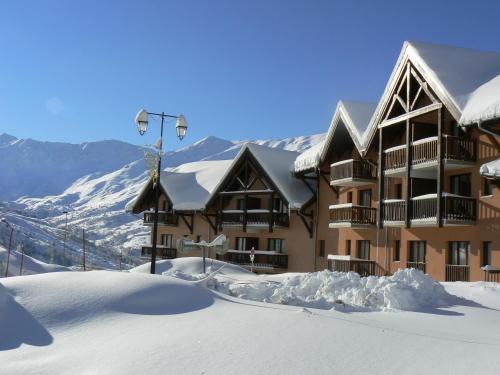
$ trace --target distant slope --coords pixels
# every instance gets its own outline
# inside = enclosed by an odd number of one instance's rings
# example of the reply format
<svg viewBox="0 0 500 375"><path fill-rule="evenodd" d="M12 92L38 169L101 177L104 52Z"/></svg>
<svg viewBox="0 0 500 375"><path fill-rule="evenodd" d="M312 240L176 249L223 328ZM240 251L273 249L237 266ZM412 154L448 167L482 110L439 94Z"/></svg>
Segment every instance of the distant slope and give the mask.
<svg viewBox="0 0 500 375"><path fill-rule="evenodd" d="M25 243L28 252L45 261L60 257L64 245L65 211L68 211L68 231L72 235L68 238L64 265L81 263L82 240L82 228L86 227L86 237L91 242L92 263L97 266L117 267L120 251L137 255L140 247L149 241L149 231L142 224L141 218L124 212L126 203L133 199L147 179L149 174L144 159L144 148L116 141L104 141L76 145L28 140L21 140L3 133L0 137L0 158L5 155L6 159L0 160L0 174L9 178L0 179L0 217L4 216L15 224L16 230L15 243ZM211 136L174 151L165 152L161 165L165 168L200 160L217 160L232 159L247 141L229 141ZM296 137L279 140L258 140L253 142L263 145L300 152L317 143L324 137L320 135ZM0 226L0 240L5 244L7 240L7 231Z"/></svg>

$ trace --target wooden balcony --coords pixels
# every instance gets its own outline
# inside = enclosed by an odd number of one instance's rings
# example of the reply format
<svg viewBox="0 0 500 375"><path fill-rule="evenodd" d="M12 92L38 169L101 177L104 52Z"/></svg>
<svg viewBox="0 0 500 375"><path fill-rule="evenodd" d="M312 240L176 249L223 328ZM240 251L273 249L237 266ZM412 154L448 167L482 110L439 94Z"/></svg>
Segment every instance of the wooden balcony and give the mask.
<svg viewBox="0 0 500 375"><path fill-rule="evenodd" d="M347 227L358 228L373 228L376 224L376 208L361 206L350 204L342 204L338 205L332 205L329 207L330 213L330 217L329 228L335 228Z"/></svg>
<svg viewBox="0 0 500 375"><path fill-rule="evenodd" d="M328 268L330 271L341 272L355 272L364 277L367 276L382 276L384 273L382 269L377 265L375 261L359 259L348 256L330 255L328 258Z"/></svg>
<svg viewBox="0 0 500 375"><path fill-rule="evenodd" d="M413 268L421 271L424 273L426 273L426 263L424 262L407 262L407 268Z"/></svg>
<svg viewBox="0 0 500 375"><path fill-rule="evenodd" d="M484 281L491 282L500 282L500 267L498 267L490 265L485 265L487 266L481 267L484 272Z"/></svg>
<svg viewBox="0 0 500 375"><path fill-rule="evenodd" d="M177 226L178 224L178 216L175 214L170 212L160 211L158 213L158 224L164 226L164 225L171 226ZM154 211L147 211L145 212L144 213L144 225L153 225L154 223L155 214Z"/></svg>
<svg viewBox="0 0 500 375"><path fill-rule="evenodd" d="M273 251L257 250L256 249L254 257L253 269L257 272L284 272L288 267L288 254L277 253ZM232 263L249 269L253 266L250 260L250 251L244 250L230 250L225 255L216 255L216 259Z"/></svg>
<svg viewBox="0 0 500 375"><path fill-rule="evenodd" d="M164 259L173 259L177 257L177 250L174 248L168 248L161 245L157 245L157 257ZM152 246L143 246L141 252L141 257L150 257L152 253Z"/></svg>
<svg viewBox="0 0 500 375"><path fill-rule="evenodd" d="M377 177L377 173L376 166L372 163L365 160L356 160L350 159L331 164L330 175L330 184L333 186L356 186L374 183Z"/></svg>
<svg viewBox="0 0 500 375"><path fill-rule="evenodd" d="M405 224L406 212L406 203L404 200L396 199L390 199L388 200L384 200L383 205L383 218L385 226L401 226Z"/></svg>
<svg viewBox="0 0 500 375"><path fill-rule="evenodd" d="M465 197L444 193L441 198L442 210L442 219L443 225L470 225L475 223L476 219L476 199L469 197ZM411 203L411 209L412 213L411 218L412 222L412 226L418 225L437 224L437 207L438 201L436 193L412 198Z"/></svg>
<svg viewBox="0 0 500 375"><path fill-rule="evenodd" d="M443 225L473 225L476 221L476 199L474 198L443 193L441 200L442 209L441 216ZM437 225L437 209L438 201L437 194L430 194L412 198L409 203L411 226L418 226ZM383 204L383 213L384 225L389 226L401 226L405 224L406 204L405 200L385 200Z"/></svg>
<svg viewBox="0 0 500 375"><path fill-rule="evenodd" d="M245 225L248 227L263 227L271 225L274 227L289 227L289 213L266 210L246 210L246 214L244 210L223 210L221 216L223 226L241 226Z"/></svg>
<svg viewBox="0 0 500 375"><path fill-rule="evenodd" d="M466 265L451 265L447 264L446 266L445 264L445 281L451 281L449 282L458 281L470 281L470 266Z"/></svg>
<svg viewBox="0 0 500 375"><path fill-rule="evenodd" d="M447 135L444 135L441 140L441 147L443 155L444 168L448 170L460 168L466 165L470 165L476 161L476 141ZM438 164L438 137L430 137L412 142L410 147L411 157L411 166L413 170L423 169L436 168ZM404 175L406 166L406 145L400 145L384 150L384 170L386 175L391 176L400 176Z"/></svg>

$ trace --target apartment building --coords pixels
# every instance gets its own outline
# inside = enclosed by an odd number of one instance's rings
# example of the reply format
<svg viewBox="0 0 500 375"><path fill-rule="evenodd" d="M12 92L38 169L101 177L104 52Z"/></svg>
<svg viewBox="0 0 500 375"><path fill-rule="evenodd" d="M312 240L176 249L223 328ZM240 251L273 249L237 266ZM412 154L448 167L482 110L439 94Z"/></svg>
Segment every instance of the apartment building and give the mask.
<svg viewBox="0 0 500 375"><path fill-rule="evenodd" d="M181 254L175 249L177 240L183 236L197 241L201 239L210 241L223 232L230 241L230 249L224 256L208 255L226 261L236 263L246 267L250 266L250 254L253 249L254 257L253 269L257 272L304 272L314 269L314 242L313 238L316 191L314 185L292 175L291 167L299 154L295 152L280 150L249 143L242 148L234 160L208 161L185 164L174 170L162 174L159 186L161 190L158 238L160 258L173 258L183 256L200 255L195 252ZM151 226L154 221L154 181L149 181L129 209L136 214L144 211L144 223ZM144 246L141 251L144 258L151 255L151 246Z"/></svg>
<svg viewBox="0 0 500 375"><path fill-rule="evenodd" d="M339 271L355 271L363 275L389 275L401 268L417 268L442 281L500 280L500 54L424 43L405 42L379 103L339 101L324 140L301 154L247 144L233 160L191 163L161 176L162 213L159 237L164 257L185 256L175 252L175 242L180 236L208 240L223 232L231 241L231 250L220 259L248 266L250 250L254 249L257 272L313 271L328 268ZM133 204L133 212L148 210L153 206L154 186L150 180ZM154 218L150 210L144 213L144 222L150 226ZM148 256L151 247L144 247L142 254Z"/></svg>
<svg viewBox="0 0 500 375"><path fill-rule="evenodd" d="M326 209L323 197L328 196L329 226L334 232L331 238L337 238L337 247L329 253L329 267L334 270L352 270L362 274L390 274L401 268L418 268L440 281L478 280L495 276L496 265L500 266L500 195L497 172L499 151L500 105L500 54L452 47L406 42L381 100L376 107L368 104L349 109L341 102L337 108L340 128L331 126L322 149L317 154L318 173L322 176L330 165L330 184L337 197L332 197L327 184L320 185L319 200L322 204L321 211ZM317 228L326 228L325 215L320 216ZM327 236L318 229L319 241L324 241ZM351 121L358 116L363 121ZM367 120L370 110L373 115Z"/></svg>

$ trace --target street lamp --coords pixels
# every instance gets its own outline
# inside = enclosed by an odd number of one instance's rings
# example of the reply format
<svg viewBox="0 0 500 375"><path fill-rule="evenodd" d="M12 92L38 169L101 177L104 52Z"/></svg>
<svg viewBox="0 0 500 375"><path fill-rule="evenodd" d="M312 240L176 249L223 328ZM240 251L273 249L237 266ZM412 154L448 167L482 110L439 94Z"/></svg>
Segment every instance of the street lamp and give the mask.
<svg viewBox="0 0 500 375"><path fill-rule="evenodd" d="M5 276L6 277L8 276L8 272L10 256L11 252L12 241L13 231L14 230L10 223L4 218L2 218L1 220L0 218L0 222L4 223L10 230L9 245L8 249L7 262Z"/></svg>
<svg viewBox="0 0 500 375"><path fill-rule="evenodd" d="M181 140L185 137L187 129L187 123L185 117L181 114L177 116L168 115L163 112L161 113L155 113L149 112L142 108L136 115L135 120L139 133L141 136L145 134L147 130L149 122L149 116L157 116L161 118L160 138L158 148L158 158L155 182L155 213L154 217L151 262L151 268L150 270L151 274L155 274L155 270L157 247L158 217L160 192L161 163L163 136L163 127L165 118L176 118L176 129L177 137Z"/></svg>

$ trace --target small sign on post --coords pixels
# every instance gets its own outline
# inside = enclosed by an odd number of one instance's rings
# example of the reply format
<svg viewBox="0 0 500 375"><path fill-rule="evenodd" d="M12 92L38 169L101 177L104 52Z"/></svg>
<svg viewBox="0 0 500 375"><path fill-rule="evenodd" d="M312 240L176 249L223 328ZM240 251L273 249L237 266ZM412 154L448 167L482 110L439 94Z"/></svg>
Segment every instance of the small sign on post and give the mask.
<svg viewBox="0 0 500 375"><path fill-rule="evenodd" d="M252 273L253 271L255 256L255 250L253 246L250 251L251 270Z"/></svg>

